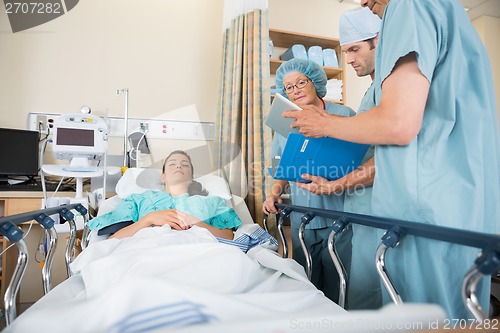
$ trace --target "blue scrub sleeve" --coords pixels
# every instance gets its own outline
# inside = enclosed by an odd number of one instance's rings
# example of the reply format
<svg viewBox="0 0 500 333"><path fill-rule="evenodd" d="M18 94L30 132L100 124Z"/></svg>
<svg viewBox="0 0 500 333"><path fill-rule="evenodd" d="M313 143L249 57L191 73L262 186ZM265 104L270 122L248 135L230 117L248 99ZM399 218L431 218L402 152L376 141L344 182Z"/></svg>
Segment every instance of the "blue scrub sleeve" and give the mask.
<svg viewBox="0 0 500 333"><path fill-rule="evenodd" d="M433 71L438 61L440 49L443 49L442 45L446 43L447 37L446 28L442 26L445 22L435 22L440 15L432 15L432 5L426 1L414 0L404 0L402 1L391 1L387 6L383 18L378 47L376 60L378 63L376 74L379 78L378 82L382 83L391 73L399 59L413 52L416 53L419 68L423 75L431 82L433 77ZM439 29L427 29L432 26Z"/></svg>

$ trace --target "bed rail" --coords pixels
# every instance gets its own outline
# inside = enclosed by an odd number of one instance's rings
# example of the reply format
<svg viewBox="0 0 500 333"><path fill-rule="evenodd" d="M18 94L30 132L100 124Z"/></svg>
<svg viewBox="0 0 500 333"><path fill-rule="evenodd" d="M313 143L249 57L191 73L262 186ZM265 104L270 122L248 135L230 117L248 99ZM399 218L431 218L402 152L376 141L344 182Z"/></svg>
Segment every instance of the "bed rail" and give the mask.
<svg viewBox="0 0 500 333"><path fill-rule="evenodd" d="M66 253L65 258L68 277L71 275L69 265L72 261L71 256L75 243L77 230L74 215L70 210L75 210L84 217L84 224L87 225L87 210L82 204L76 203L57 207L53 207L30 212L13 215L0 218L0 233L11 242L15 243L18 249L18 261L10 282L6 290L4 297L4 301L6 316L6 325L8 325L16 318L17 314L15 301L20 285L22 279L26 270L29 257L26 243L23 237L23 232L18 225L22 223L34 220L42 226L46 231L49 240L49 244L45 260L45 264L42 269L42 281L44 293L48 293L51 289L51 276L53 260L57 243L57 233L54 227L55 222L50 216L55 214L59 214L61 218L61 223L69 222L70 228L70 238L66 246Z"/></svg>
<svg viewBox="0 0 500 333"><path fill-rule="evenodd" d="M350 223L363 225L380 229L386 230L377 249L375 264L381 280L394 303L399 304L403 302L389 276L385 268L384 256L388 248L394 248L408 235L427 238L476 248L480 250L477 258L464 278L462 286L462 299L468 310L479 322L487 318L477 299L475 293L478 282L485 276L500 274L500 235L489 234L402 220L377 217L352 213L276 203L275 206L282 211L277 217L278 229L281 239L285 239L282 227L283 219L293 212L302 213L301 224L299 230L299 239L306 258L306 270L309 278L311 274L311 264L310 255L303 237L303 231L307 225L316 215L334 220L328 244L329 251L340 278L339 306L345 307L347 284L346 273L335 249L335 239ZM284 249L283 256L288 253L287 244L283 242ZM267 218L264 218L264 225L267 230Z"/></svg>

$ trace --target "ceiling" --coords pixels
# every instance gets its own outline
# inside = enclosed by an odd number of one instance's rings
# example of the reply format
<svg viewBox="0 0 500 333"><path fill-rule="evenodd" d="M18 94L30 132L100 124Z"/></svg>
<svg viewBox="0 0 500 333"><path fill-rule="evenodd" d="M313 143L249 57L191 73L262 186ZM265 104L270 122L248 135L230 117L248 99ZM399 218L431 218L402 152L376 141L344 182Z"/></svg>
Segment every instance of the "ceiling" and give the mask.
<svg viewBox="0 0 500 333"><path fill-rule="evenodd" d="M470 20L473 20L481 16L485 15L500 18L500 0L461 0L462 3L467 10Z"/></svg>

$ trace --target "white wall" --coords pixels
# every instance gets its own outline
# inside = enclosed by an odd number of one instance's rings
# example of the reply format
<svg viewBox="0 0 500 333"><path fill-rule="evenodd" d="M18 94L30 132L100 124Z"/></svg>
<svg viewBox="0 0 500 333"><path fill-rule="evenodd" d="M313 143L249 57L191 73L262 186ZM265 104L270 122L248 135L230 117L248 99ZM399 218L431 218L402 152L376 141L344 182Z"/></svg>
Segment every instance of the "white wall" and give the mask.
<svg viewBox="0 0 500 333"><path fill-rule="evenodd" d="M84 0L63 16L40 26L19 33L12 33L5 10L0 13L0 95L0 127L26 128L28 112L78 113L82 105L89 105L95 115L124 116L124 98L115 96L116 89L129 88L129 117L152 118L194 103L201 121L215 121L218 109L222 58L222 32L223 0L150 0L146 1L128 0ZM160 150L168 151L174 148L183 148L190 143L180 140L156 143L155 159L164 157ZM123 144L121 138L112 143L112 153L121 154Z"/></svg>

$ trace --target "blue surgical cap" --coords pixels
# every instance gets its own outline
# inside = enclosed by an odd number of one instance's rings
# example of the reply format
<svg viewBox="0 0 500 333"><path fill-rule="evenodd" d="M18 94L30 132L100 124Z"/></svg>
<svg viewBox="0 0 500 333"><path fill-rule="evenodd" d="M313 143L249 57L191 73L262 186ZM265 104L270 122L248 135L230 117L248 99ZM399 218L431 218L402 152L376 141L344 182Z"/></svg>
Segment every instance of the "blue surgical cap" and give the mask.
<svg viewBox="0 0 500 333"><path fill-rule="evenodd" d="M342 46L346 44L354 43L370 39L376 36L379 32L381 23L381 19L377 15L373 14L368 7L364 7L357 9L348 11L342 14L340 18L339 30L340 34L340 45Z"/></svg>
<svg viewBox="0 0 500 333"><path fill-rule="evenodd" d="M322 99L326 94L327 77L322 67L312 60L295 58L281 64L276 73L276 88L279 93L284 96L288 98L284 86L284 78L289 74L293 72L298 72L303 74L309 78L315 86L317 95Z"/></svg>

